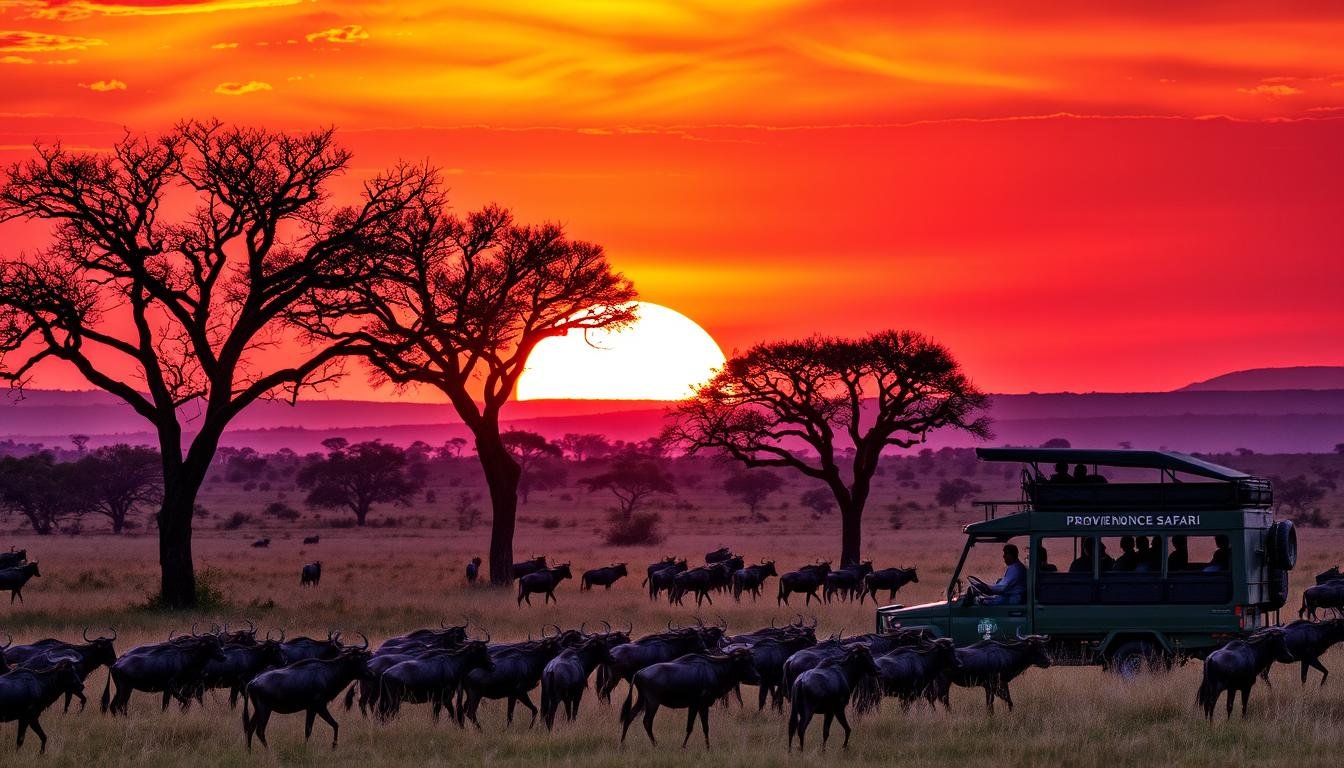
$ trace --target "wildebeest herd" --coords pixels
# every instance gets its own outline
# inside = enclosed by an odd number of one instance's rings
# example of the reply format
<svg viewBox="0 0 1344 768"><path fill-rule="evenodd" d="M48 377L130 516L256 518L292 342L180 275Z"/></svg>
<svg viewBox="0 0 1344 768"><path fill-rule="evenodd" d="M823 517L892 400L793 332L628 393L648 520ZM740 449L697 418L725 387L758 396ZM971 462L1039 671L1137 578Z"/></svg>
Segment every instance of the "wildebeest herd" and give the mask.
<svg viewBox="0 0 1344 768"><path fill-rule="evenodd" d="M638 718L653 743L655 715L663 708L687 710L686 746L698 721L708 747L710 711L716 703L742 702L742 686L757 686L757 709L787 710L788 745L804 747L811 720L821 716L823 747L835 721L850 741L849 709L861 714L893 697L903 709L919 703L949 707L951 687L980 688L991 714L996 698L1013 708L1009 684L1030 667L1050 667L1050 638L1033 634L1010 640L985 640L960 648L923 630L896 628L886 633L817 639L815 620L797 619L733 635L724 623L674 626L636 638L632 628L545 625L535 639L493 643L487 631L472 639L468 625L423 628L385 640L375 651L365 636L350 644L335 630L322 639L270 633L260 638L253 623L240 630L226 626L174 636L116 655L116 632L91 638L87 628L80 643L45 638L26 645L4 644L0 669L0 722L17 721L19 747L30 728L47 745L39 717L59 699L85 701L84 682L99 667L109 667L100 707L105 714L129 716L129 701L136 691L158 695L163 711L175 700L182 709L206 704L206 691L227 691L231 709L242 699L243 740L250 750L254 738L265 747L271 715L304 713L307 740L318 717L331 728L334 749L340 728L329 707L335 700L383 723L396 719L408 705L427 705L436 722L445 711L455 724L480 726L478 711L485 700L505 701L506 722L511 723L519 704L548 729L576 718L591 680L597 696L608 703L623 684L628 688L619 710L620 741ZM1250 688L1276 662L1301 664L1303 683L1311 667L1329 675L1319 658L1344 637L1344 617L1268 628L1231 642L1208 656L1196 700L1209 718L1220 695L1228 692L1228 715L1239 691L1244 715Z"/></svg>

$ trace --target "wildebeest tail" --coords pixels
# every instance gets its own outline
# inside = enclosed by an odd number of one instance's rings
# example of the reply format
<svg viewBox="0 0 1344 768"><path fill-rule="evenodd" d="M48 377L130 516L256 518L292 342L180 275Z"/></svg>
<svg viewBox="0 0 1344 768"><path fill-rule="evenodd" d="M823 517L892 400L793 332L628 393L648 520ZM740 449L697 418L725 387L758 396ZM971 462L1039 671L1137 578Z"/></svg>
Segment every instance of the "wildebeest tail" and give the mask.
<svg viewBox="0 0 1344 768"><path fill-rule="evenodd" d="M633 700L635 692L635 686L632 679L626 699L623 704L620 717L623 725L632 721L636 713L636 711L633 705Z"/></svg>
<svg viewBox="0 0 1344 768"><path fill-rule="evenodd" d="M360 685L358 680L351 685L344 698L344 707L347 712L351 710L353 707L357 691Z"/></svg>
<svg viewBox="0 0 1344 768"><path fill-rule="evenodd" d="M242 718L245 734L250 734L252 728L250 714L250 691L244 689L243 698L243 707Z"/></svg>
<svg viewBox="0 0 1344 768"><path fill-rule="evenodd" d="M595 689L600 699L605 703L610 703L611 697L611 689L615 687L613 683L609 689L608 684L612 680L614 673L609 662L601 662L597 668L594 683Z"/></svg>
<svg viewBox="0 0 1344 768"><path fill-rule="evenodd" d="M791 703L788 722L788 744L790 749L800 721L800 705L797 696L792 695L790 690L791 686L785 686L785 690L791 700Z"/></svg>
<svg viewBox="0 0 1344 768"><path fill-rule="evenodd" d="M398 716L402 695L401 687L394 682L388 680L386 674L378 679L379 695L376 710L378 720L385 723Z"/></svg>
<svg viewBox="0 0 1344 768"><path fill-rule="evenodd" d="M855 684L850 698L856 712L861 715L878 709L883 694L881 682L877 676L871 675L863 675Z"/></svg>
<svg viewBox="0 0 1344 768"><path fill-rule="evenodd" d="M100 707L102 713L107 713L109 710L111 695L110 686L111 688L112 678L111 671L109 670L105 687L105 689L101 698Z"/></svg>
<svg viewBox="0 0 1344 768"><path fill-rule="evenodd" d="M1203 674L1202 680L1197 692L1197 704L1207 713L1211 713L1216 704L1219 693L1217 686L1206 665Z"/></svg>

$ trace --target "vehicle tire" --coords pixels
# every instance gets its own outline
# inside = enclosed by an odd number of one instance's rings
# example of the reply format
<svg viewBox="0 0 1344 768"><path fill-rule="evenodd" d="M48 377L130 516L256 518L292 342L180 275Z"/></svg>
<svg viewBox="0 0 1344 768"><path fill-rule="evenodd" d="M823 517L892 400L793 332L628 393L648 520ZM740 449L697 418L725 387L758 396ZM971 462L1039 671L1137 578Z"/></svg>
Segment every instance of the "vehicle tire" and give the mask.
<svg viewBox="0 0 1344 768"><path fill-rule="evenodd" d="M1150 641L1136 640L1123 643L1109 656L1109 668L1124 680L1128 681L1168 670L1170 665L1165 653Z"/></svg>
<svg viewBox="0 0 1344 768"><path fill-rule="evenodd" d="M1266 611L1276 611L1282 608L1287 602L1290 586L1289 571L1280 569L1270 569L1268 583L1268 600L1265 605Z"/></svg>
<svg viewBox="0 0 1344 768"><path fill-rule="evenodd" d="M1273 569L1289 571L1295 567L1297 560L1297 536L1294 524L1286 519L1275 523L1270 528L1267 543L1268 566Z"/></svg>

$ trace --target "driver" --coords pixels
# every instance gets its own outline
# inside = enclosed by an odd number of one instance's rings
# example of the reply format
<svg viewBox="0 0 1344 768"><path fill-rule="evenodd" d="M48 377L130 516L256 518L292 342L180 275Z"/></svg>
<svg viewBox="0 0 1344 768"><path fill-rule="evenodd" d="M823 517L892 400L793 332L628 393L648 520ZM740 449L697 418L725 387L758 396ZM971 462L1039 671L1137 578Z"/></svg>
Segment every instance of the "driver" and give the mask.
<svg viewBox="0 0 1344 768"><path fill-rule="evenodd" d="M1026 567L1020 562L1018 546L1010 543L1003 546L1003 558L1006 568L1003 577L993 585L984 585L983 590L978 596L978 602L983 605L1017 605L1025 603L1025 596L1027 576Z"/></svg>

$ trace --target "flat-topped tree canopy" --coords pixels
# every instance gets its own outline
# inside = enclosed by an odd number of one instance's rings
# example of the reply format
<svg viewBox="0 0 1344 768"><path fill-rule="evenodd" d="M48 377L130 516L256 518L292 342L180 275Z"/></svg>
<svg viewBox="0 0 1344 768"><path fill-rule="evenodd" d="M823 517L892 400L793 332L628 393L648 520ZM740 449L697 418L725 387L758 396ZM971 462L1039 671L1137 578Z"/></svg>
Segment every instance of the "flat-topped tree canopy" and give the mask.
<svg viewBox="0 0 1344 768"><path fill-rule="evenodd" d="M1252 476L1237 470L1174 451L1102 449L1046 448L976 448L977 457L987 461L1020 462L1032 464L1045 464L1064 463L1130 468L1147 468L1188 474L1226 482L1235 482L1252 478Z"/></svg>

